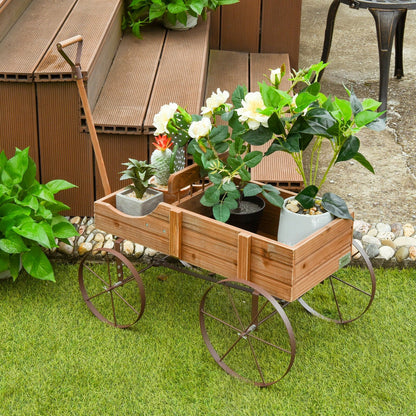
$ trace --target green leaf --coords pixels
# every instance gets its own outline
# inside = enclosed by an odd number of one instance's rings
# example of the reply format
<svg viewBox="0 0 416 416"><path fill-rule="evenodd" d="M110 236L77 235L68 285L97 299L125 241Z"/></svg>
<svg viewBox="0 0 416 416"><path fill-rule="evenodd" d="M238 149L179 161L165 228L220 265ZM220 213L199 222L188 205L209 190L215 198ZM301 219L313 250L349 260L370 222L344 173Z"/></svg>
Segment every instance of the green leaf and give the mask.
<svg viewBox="0 0 416 416"><path fill-rule="evenodd" d="M226 222L229 219L230 215L230 209L227 204L222 203L224 204L219 204L213 207L213 214L215 219L222 222Z"/></svg>
<svg viewBox="0 0 416 416"><path fill-rule="evenodd" d="M242 138L248 143L252 145L262 145L266 143L270 140L272 139L273 132L269 129L262 126L259 126L259 128L255 130L249 130L246 132L242 134Z"/></svg>
<svg viewBox="0 0 416 416"><path fill-rule="evenodd" d="M253 151L246 154L243 160L248 167L252 168L256 166L262 161L263 157L263 155L261 151Z"/></svg>
<svg viewBox="0 0 416 416"><path fill-rule="evenodd" d="M239 85L234 91L232 95L232 102L236 110L237 109L242 107L241 102L245 97L245 96L247 93L247 88L243 86Z"/></svg>
<svg viewBox="0 0 416 416"><path fill-rule="evenodd" d="M309 185L300 192L295 198L305 209L308 209L313 207L315 203L315 198L318 192L318 188L314 185Z"/></svg>
<svg viewBox="0 0 416 416"><path fill-rule="evenodd" d="M351 90L350 99L350 103L353 115L355 116L362 111L363 111L363 106L362 104L353 92Z"/></svg>
<svg viewBox="0 0 416 416"><path fill-rule="evenodd" d="M363 127L373 122L379 117L379 113L371 111L366 110L359 113L355 116L355 122L358 127Z"/></svg>
<svg viewBox="0 0 416 416"><path fill-rule="evenodd" d="M166 5L162 3L154 3L150 6L149 11L149 20L151 21L160 18L165 14L166 10Z"/></svg>
<svg viewBox="0 0 416 416"><path fill-rule="evenodd" d="M70 183L65 180L52 180L45 185L48 190L53 194L55 194L59 192L60 191L77 187L77 186Z"/></svg>
<svg viewBox="0 0 416 416"><path fill-rule="evenodd" d="M61 216L56 216L58 217L54 217L51 224L54 236L60 239L64 238L68 238L79 235L78 234L78 233L72 224L65 218Z"/></svg>
<svg viewBox="0 0 416 416"><path fill-rule="evenodd" d="M335 163L352 159L358 151L360 146L360 142L358 138L355 136L350 136L344 143L341 148L338 156Z"/></svg>
<svg viewBox="0 0 416 416"><path fill-rule="evenodd" d="M208 176L210 181L214 184L218 185L222 183L222 175L219 173L210 173Z"/></svg>
<svg viewBox="0 0 416 416"><path fill-rule="evenodd" d="M244 168L240 168L238 171L238 172L240 176L241 180L247 182L251 180L251 176L249 171Z"/></svg>
<svg viewBox="0 0 416 416"><path fill-rule="evenodd" d="M255 196L262 192L262 188L258 185L253 183L249 183L244 187L243 192L244 196L248 197L253 196Z"/></svg>
<svg viewBox="0 0 416 416"><path fill-rule="evenodd" d="M206 190L200 201L202 205L210 207L215 205L219 202L220 198L220 191L214 186L207 188Z"/></svg>
<svg viewBox="0 0 416 416"><path fill-rule="evenodd" d="M285 132L284 124L282 122L276 113L274 112L270 117L268 121L268 125L274 134L279 135L284 134Z"/></svg>
<svg viewBox="0 0 416 416"><path fill-rule="evenodd" d="M6 238L0 239L0 250L1 250L8 254L19 253L30 250L26 247L26 246L22 238L19 236L13 233L8 233L8 238Z"/></svg>
<svg viewBox="0 0 416 416"><path fill-rule="evenodd" d="M235 183L231 181L229 182L225 182L222 186L222 188L225 192L230 193L231 193L237 190Z"/></svg>
<svg viewBox="0 0 416 416"><path fill-rule="evenodd" d="M43 251L37 246L33 246L29 252L23 253L22 258L22 262L23 266L27 273L36 278L43 280L55 281L54 274L52 267L47 257Z"/></svg>
<svg viewBox="0 0 416 416"><path fill-rule="evenodd" d="M322 206L329 212L335 216L339 218L352 220L353 219L350 214L347 206L344 200L338 196L332 193L325 193L322 198Z"/></svg>
<svg viewBox="0 0 416 416"><path fill-rule="evenodd" d="M279 104L281 100L281 97L275 88L263 82L259 84L261 96L262 96L264 104L267 106L265 107L271 107L275 108L279 107Z"/></svg>
<svg viewBox="0 0 416 416"><path fill-rule="evenodd" d="M352 111L350 102L346 100L340 99L336 97L335 97L334 101L336 106L337 106L340 111L342 115L342 119L346 121L351 119L352 115Z"/></svg>
<svg viewBox="0 0 416 416"><path fill-rule="evenodd" d="M215 143L214 144L222 142L227 139L229 135L228 128L227 126L223 125L219 126L217 126L212 129L209 136L211 143Z"/></svg>
<svg viewBox="0 0 416 416"><path fill-rule="evenodd" d="M32 240L43 246L47 248L51 248L51 247L48 235L45 231L44 227L40 224L35 222L28 221L28 222L22 224L18 227L12 227L12 230L17 234L30 240Z"/></svg>
<svg viewBox="0 0 416 416"><path fill-rule="evenodd" d="M267 191L267 189L264 185L262 194L267 201L274 205L278 207L282 207L284 202L284 200L282 196L281 198L279 191L275 188Z"/></svg>
<svg viewBox="0 0 416 416"><path fill-rule="evenodd" d="M363 155L359 152L357 152L355 156L352 158L358 162L367 169L374 174L375 173L373 168L369 161L366 159L364 155Z"/></svg>
<svg viewBox="0 0 416 416"><path fill-rule="evenodd" d="M28 167L29 159L28 153L29 149L28 147L22 151L16 148L16 154L5 163L1 172L0 173L0 181L7 186L10 187L21 182L26 171Z"/></svg>

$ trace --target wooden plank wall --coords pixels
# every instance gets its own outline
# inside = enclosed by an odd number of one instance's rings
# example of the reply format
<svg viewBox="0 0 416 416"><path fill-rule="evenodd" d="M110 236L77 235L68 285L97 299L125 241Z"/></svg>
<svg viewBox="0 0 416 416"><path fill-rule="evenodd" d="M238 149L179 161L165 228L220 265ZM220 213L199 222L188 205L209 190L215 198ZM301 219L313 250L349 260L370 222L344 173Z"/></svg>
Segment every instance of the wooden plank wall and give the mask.
<svg viewBox="0 0 416 416"><path fill-rule="evenodd" d="M211 15L211 26L210 45L211 49L231 50L236 51L272 53L288 53L293 68L298 68L300 31L302 0L241 0L238 4L224 6Z"/></svg>

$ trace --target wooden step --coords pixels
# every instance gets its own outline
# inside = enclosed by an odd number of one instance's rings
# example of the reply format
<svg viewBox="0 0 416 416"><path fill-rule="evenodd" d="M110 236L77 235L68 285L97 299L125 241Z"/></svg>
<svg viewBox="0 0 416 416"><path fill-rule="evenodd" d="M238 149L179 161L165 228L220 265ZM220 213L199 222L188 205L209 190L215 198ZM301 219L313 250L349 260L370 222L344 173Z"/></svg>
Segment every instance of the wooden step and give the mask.
<svg viewBox="0 0 416 416"><path fill-rule="evenodd" d="M274 69L279 67L284 63L287 69L285 78L283 80L281 86L285 89L289 87L289 82L288 77L290 70L290 64L288 54L250 53L216 50L211 50L210 53L206 89L206 97L210 96L212 92L218 88L229 91L230 95L238 85L246 85L249 91L258 91L258 82L265 80L264 76L268 77L270 73L270 69ZM270 183L292 191L300 191L303 187L303 183L301 175L297 172L295 163L288 153L281 152L276 152L271 155L263 159L259 165L252 169L252 178L265 183ZM252 146L257 150L264 152L268 149L269 143L262 146Z"/></svg>
<svg viewBox="0 0 416 416"><path fill-rule="evenodd" d="M180 32L163 29L158 25L154 25L143 30L143 39L138 39L131 35L125 35L122 40L93 114L96 130L103 133L136 134L147 134L154 131L153 122L154 115L159 111L161 106L170 102L175 102L193 112L199 112L204 93L208 56L209 22L200 21L196 27L189 31Z"/></svg>
<svg viewBox="0 0 416 416"><path fill-rule="evenodd" d="M31 2L33 0L21 0L17 1L9 0L0 0L0 42L6 34L19 18L21 15Z"/></svg>

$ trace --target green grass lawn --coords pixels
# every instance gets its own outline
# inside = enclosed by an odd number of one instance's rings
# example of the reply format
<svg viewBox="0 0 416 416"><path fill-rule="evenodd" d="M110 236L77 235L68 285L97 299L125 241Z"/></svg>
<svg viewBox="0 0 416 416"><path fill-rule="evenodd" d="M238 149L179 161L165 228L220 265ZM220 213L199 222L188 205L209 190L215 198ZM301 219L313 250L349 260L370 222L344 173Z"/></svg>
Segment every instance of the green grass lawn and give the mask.
<svg viewBox="0 0 416 416"><path fill-rule="evenodd" d="M297 302L288 306L286 311L295 332L297 352L294 364L288 375L275 385L261 389L227 375L214 361L207 349L200 334L198 312L200 299L210 284L205 281L167 270L168 279L164 282L156 278L160 270L153 269L146 272L143 277L146 289L146 310L140 321L129 330L114 329L95 318L82 300L78 286L78 265L54 264L56 283L35 280L23 275L14 283L10 280L0 281L0 415L222 415L414 415L416 399L416 308L414 304L416 289L416 270L377 270L377 296L370 310L356 322L342 327L308 315Z"/></svg>

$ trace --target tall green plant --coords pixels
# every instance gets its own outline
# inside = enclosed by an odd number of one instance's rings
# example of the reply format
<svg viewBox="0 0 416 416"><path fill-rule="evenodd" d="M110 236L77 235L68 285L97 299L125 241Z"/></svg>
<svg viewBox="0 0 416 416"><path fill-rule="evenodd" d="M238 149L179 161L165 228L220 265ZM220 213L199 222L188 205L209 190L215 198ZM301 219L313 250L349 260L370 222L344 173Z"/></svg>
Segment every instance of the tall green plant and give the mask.
<svg viewBox="0 0 416 416"><path fill-rule="evenodd" d="M69 209L68 206L56 200L54 196L58 192L75 186L64 180L53 180L45 184L40 184L36 179L36 166L33 160L29 155L29 148L22 150L16 149L15 155L11 158L7 158L3 150L0 154L0 272L10 270L12 277L16 279L22 265L29 275L39 279L54 281L54 273L51 265L43 249L50 249L57 247L56 239L68 242L68 238L77 235L75 228L67 219L59 214L60 211Z"/></svg>

